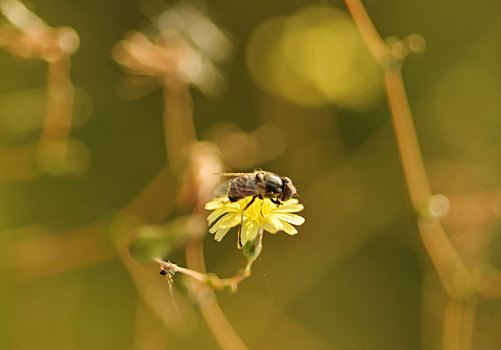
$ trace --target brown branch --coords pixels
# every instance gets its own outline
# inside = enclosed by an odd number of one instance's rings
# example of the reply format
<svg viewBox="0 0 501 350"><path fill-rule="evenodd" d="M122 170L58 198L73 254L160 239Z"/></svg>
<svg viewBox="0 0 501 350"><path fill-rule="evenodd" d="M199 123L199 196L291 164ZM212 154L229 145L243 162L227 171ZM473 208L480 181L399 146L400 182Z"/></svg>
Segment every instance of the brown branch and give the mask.
<svg viewBox="0 0 501 350"><path fill-rule="evenodd" d="M225 315L219 306L212 286L197 281L193 281L194 283L188 283L191 292L198 304L201 312L205 320L216 340L222 349L229 350L246 350L246 346ZM190 268L197 268L205 272L205 265L202 241L198 239L191 242L186 249L187 263Z"/></svg>
<svg viewBox="0 0 501 350"><path fill-rule="evenodd" d="M48 97L46 114L40 138L40 144L51 142L59 142L66 144L68 140L72 119L72 113L74 94L74 89L70 77L70 68L71 64L69 55L63 54L58 59L48 62L47 83L47 87Z"/></svg>
<svg viewBox="0 0 501 350"><path fill-rule="evenodd" d="M94 264L99 264L114 257L114 253L101 232L103 228L97 222L80 228L64 232L52 233L40 226L35 226L18 228L21 236L27 236L23 239L19 239L0 247L0 272L6 272L12 274L19 281L30 280L65 273ZM123 210L126 214L149 223L159 223L166 219L172 210L175 199L168 185L171 182L165 167Z"/></svg>
<svg viewBox="0 0 501 350"><path fill-rule="evenodd" d="M248 348L245 345L242 340L235 331L216 301L201 306L201 311L208 325L222 349L229 350L244 350Z"/></svg>
<svg viewBox="0 0 501 350"><path fill-rule="evenodd" d="M171 277L178 272L192 278L192 283L188 283L190 291L199 305L202 314L222 349L248 349L235 331L226 317L218 305L213 290L216 289L229 289L236 292L238 284L250 276L253 263L258 257L262 249L262 237L264 232L261 228L258 239L255 246L255 253L252 257L248 257L245 267L239 271L232 277L222 279L213 274L208 274L200 271L205 271L205 265L203 257L203 247L200 240L194 240L186 248L187 261L190 268L185 268L159 258L152 259L160 265L163 273ZM197 268L199 271L194 270L193 268Z"/></svg>
<svg viewBox="0 0 501 350"><path fill-rule="evenodd" d="M379 64L384 67L388 63L389 53L384 41L379 34L367 12L364 6L360 0L345 0L346 5L366 44L374 57Z"/></svg>
<svg viewBox="0 0 501 350"><path fill-rule="evenodd" d="M344 0L362 36L373 55L384 71L385 88L394 128L395 135L409 194L413 208L419 214L423 213L431 197L432 193L421 152L402 78L399 61L391 56L383 40L376 30L364 6L360 0ZM473 292L472 279L461 258L446 234L439 219L418 215L418 227L421 238L430 257L449 295L457 297L461 297Z"/></svg>
<svg viewBox="0 0 501 350"><path fill-rule="evenodd" d="M126 224L125 227L117 228L116 244L119 258L127 270L139 294L150 309L162 322L167 329L176 330L180 332L190 329L194 322L195 315L191 306L187 299L176 293L171 293L164 281L160 279L152 273L151 267L139 263L130 257L128 251L131 235L126 232L120 232L120 231L133 229ZM177 312L179 306L183 312ZM176 296L173 299L172 295Z"/></svg>
<svg viewBox="0 0 501 350"><path fill-rule="evenodd" d="M186 83L182 82L172 76L170 79L166 79L164 90L164 111L163 118L166 152L171 170L176 174L181 173L182 169L185 164L187 148L197 141L195 127L193 122L191 105L192 103L189 87Z"/></svg>
<svg viewBox="0 0 501 350"><path fill-rule="evenodd" d="M156 316L146 303L139 297L136 304L136 317L132 350L166 349L168 342L167 340L168 336L162 324L158 321Z"/></svg>
<svg viewBox="0 0 501 350"><path fill-rule="evenodd" d="M444 329L442 343L442 350L468 350L472 348L472 339L476 309L476 302L466 301L461 300L449 299L447 303L444 319Z"/></svg>
<svg viewBox="0 0 501 350"><path fill-rule="evenodd" d="M247 257L247 261L243 269L239 270L234 276L226 278L220 278L214 274L209 274L205 272L205 263L202 261L196 262L193 260L201 256L203 257L203 252L201 253L194 254L196 251L202 249L201 245L198 247L192 244L189 248L187 255L188 266L193 266L200 271L197 271L191 268L187 268L176 265L169 261L165 261L159 258L154 258L153 261L160 265L163 274L167 274L171 276L178 272L199 282L207 285L213 289L228 289L232 291L236 291L239 284L251 275L252 266L258 257L262 249L263 229L261 229L259 233L258 240L255 246L256 252L252 257Z"/></svg>
<svg viewBox="0 0 501 350"><path fill-rule="evenodd" d="M7 272L20 282L64 273L96 264L100 264L112 258L113 253L102 236L98 225L93 224L88 226L63 233L54 233L46 234L44 229L40 227L30 227L25 229L26 233L30 233L30 237L14 241L0 248L0 272Z"/></svg>
<svg viewBox="0 0 501 350"><path fill-rule="evenodd" d="M175 75L167 74L164 80L164 106L163 121L166 152L170 169L177 176L178 184L181 184L181 175L186 174L194 180L190 185L194 198L183 197L183 187L180 186L180 190L178 194L178 204L194 208L194 212L204 216L204 204L209 199L204 197L207 193L207 188L212 187L212 180L199 176L203 174L211 174L210 170L220 162L219 157L217 160L208 155L206 160L196 160L194 156L188 156L188 148L196 146L197 140L192 111L192 102L188 84L179 80ZM205 233L205 227L202 231L193 233L192 239L185 248L188 270L177 266L177 272L184 273L191 276L194 283L188 283L189 292L197 303L204 318L215 339L223 349L231 350L235 349L242 350L247 348L220 308L213 290L214 286L205 284L205 273L205 266L202 240ZM167 263L172 268L172 264L164 262L159 259L155 260L162 265Z"/></svg>
<svg viewBox="0 0 501 350"><path fill-rule="evenodd" d="M478 292L474 285L473 279L456 249L445 232L438 217L425 214L432 196L431 187L426 171L401 73L401 57L393 57L384 41L378 33L361 0L345 0L346 5L370 51L383 70L386 94L391 114L395 136L411 203L418 216L418 226L419 234L444 287L449 295L448 303L444 317L443 336L443 349L471 349L471 345L476 305L475 297Z"/></svg>

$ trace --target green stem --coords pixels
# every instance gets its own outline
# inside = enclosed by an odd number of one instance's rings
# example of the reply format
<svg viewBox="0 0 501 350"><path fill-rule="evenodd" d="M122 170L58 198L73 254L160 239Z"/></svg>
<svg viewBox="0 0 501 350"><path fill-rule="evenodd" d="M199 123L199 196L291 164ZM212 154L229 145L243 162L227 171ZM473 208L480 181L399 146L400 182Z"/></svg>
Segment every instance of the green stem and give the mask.
<svg viewBox="0 0 501 350"><path fill-rule="evenodd" d="M262 250L262 239L264 231L261 229L255 242L246 247L251 253L246 253L247 261L243 269L239 270L234 276L227 278L219 278L216 274L210 273L203 273L187 268L179 266L169 261L165 261L159 258L153 258L154 261L159 264L164 274L173 275L177 272L190 277L200 282L208 285L212 288L217 290L228 289L235 292L238 288L238 284L250 276L253 264L259 256Z"/></svg>

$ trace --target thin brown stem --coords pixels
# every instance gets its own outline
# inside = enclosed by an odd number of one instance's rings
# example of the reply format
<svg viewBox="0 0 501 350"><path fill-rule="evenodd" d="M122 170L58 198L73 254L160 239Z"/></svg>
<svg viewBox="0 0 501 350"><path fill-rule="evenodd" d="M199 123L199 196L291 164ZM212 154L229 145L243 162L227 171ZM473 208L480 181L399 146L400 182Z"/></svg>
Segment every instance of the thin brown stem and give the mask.
<svg viewBox="0 0 501 350"><path fill-rule="evenodd" d="M164 88L164 108L163 121L166 153L168 157L170 167L174 174L179 174L186 162L186 151L189 146L197 141L196 133L192 115L192 102L188 85L175 79L170 79Z"/></svg>
<svg viewBox="0 0 501 350"><path fill-rule="evenodd" d="M179 273L189 277L201 283L206 284L212 288L218 290L228 289L236 291L238 284L248 278L251 274L251 269L255 259L248 259L244 268L238 271L234 276L227 278L220 278L214 274L203 273L190 268L182 267L169 261L165 261L159 258L154 258L153 260L160 265L165 274L172 274Z"/></svg>
<svg viewBox="0 0 501 350"><path fill-rule="evenodd" d="M412 204L415 209L421 211L432 194L430 185L421 153L411 112L407 98L401 73L399 69L389 69L385 71L385 86L387 94L389 106L391 111L394 129L405 175Z"/></svg>
<svg viewBox="0 0 501 350"><path fill-rule="evenodd" d="M443 337L443 349L471 349L471 342L474 324L474 317L476 305L475 298L477 291L473 284L473 279L456 249L445 232L440 221L437 217L430 217L423 214L432 195L430 183L427 175L416 132L411 111L401 73L401 62L397 57L392 57L388 48L376 29L364 6L360 0L345 0L347 7L370 51L383 70L386 94L391 114L396 140L411 203L418 216L418 226L419 234L444 287L449 295L448 304L444 318Z"/></svg>
<svg viewBox="0 0 501 350"><path fill-rule="evenodd" d="M197 298L200 310L214 336L221 348L229 350L234 349L242 350L247 348L240 337L222 311L217 302L213 290L216 286L211 283L203 288L197 290ZM199 240L191 243L186 249L188 266L197 267L205 271L205 262L203 258L203 243ZM215 279L205 274L207 282Z"/></svg>
<svg viewBox="0 0 501 350"><path fill-rule="evenodd" d="M189 268L185 268L177 265L169 261L165 261L159 258L152 259L159 264L164 274L173 275L176 273L180 273L190 277L195 280L201 283L209 286L213 289L221 290L222 289L229 289L235 291L237 290L239 284L251 275L251 271L253 264L259 256L262 250L262 239L264 231L265 230L261 229L258 236L257 240L251 249L254 249L253 254L247 257L247 261L243 269L239 270L234 276L227 278L220 278L216 275L206 273L205 265L204 261L199 259L199 257L203 257L202 244L197 242L192 242L187 249L187 260ZM193 269L197 269L205 272L199 272Z"/></svg>
<svg viewBox="0 0 501 350"><path fill-rule="evenodd" d="M68 55L62 54L60 58L56 60L48 62L47 85L47 91L48 95L47 108L45 119L40 138L40 144L50 142L59 142L66 143L68 139L72 120L72 113L74 94L74 89L70 77L70 59Z"/></svg>
<svg viewBox="0 0 501 350"><path fill-rule="evenodd" d="M167 349L167 335L162 323L158 319L158 318L142 298L138 298L136 305L136 317L132 350Z"/></svg>
<svg viewBox="0 0 501 350"><path fill-rule="evenodd" d="M381 66L385 66L388 61L389 54L386 46L383 40L379 34L368 14L364 6L360 0L346 0L345 3L362 36L373 56Z"/></svg>
<svg viewBox="0 0 501 350"><path fill-rule="evenodd" d="M476 306L476 302L467 302L453 299L449 299L446 308L444 319L444 330L442 342L442 350L468 350L472 348L472 339Z"/></svg>
<svg viewBox="0 0 501 350"><path fill-rule="evenodd" d="M164 261L158 258L154 258L154 261L159 264L167 274L172 275L177 272L190 277L199 283L199 285L188 284L190 290L198 302L201 312L213 334L216 340L222 349L232 350L234 349L243 350L247 348L226 317L220 308L216 300L213 289L230 289L235 290L238 284L250 275L251 267L254 260L249 259L244 269L239 271L236 275L230 278L221 279L213 274L209 274L196 271L190 268L184 268L170 262ZM199 240L190 243L187 248L187 256L188 266L195 267L205 272L205 264L203 259L203 251L200 239Z"/></svg>
<svg viewBox="0 0 501 350"><path fill-rule="evenodd" d="M207 324L218 344L224 349L230 350L235 349L240 350L247 349L245 345L220 308L213 291L214 285L205 284L212 279L205 272L205 264L202 239L205 232L193 233L193 238L185 249L188 268L184 268L156 259L154 260L166 269L173 268L166 273L178 272L192 277L194 283L188 283L189 292L194 297ZM189 171L187 165L189 161L187 154L188 148L197 142L195 127L192 111L192 102L188 84L180 81L175 76L166 76L164 87L164 112L163 117L165 144L170 170L177 175L178 184L182 174ZM196 197L195 210L201 214L206 198ZM198 189L204 186L200 183L195 181L193 193L199 193Z"/></svg>
<svg viewBox="0 0 501 350"><path fill-rule="evenodd" d="M201 283L195 284L189 284L191 292L194 296L198 303L200 310L216 340L222 349L229 350L235 349L242 350L247 348L242 340L218 305L213 289L216 289L216 286L209 282L215 278L207 274L194 271L190 269L182 269L177 272L183 272L194 278ZM205 264L203 250L203 245L201 240L198 239L193 241L187 246L186 251L187 263L190 268L195 268L205 272Z"/></svg>
<svg viewBox="0 0 501 350"><path fill-rule="evenodd" d="M431 196L431 189L421 152L401 74L399 62L387 54L388 50L384 42L374 26L364 6L360 0L345 0L347 6L369 49L384 71L385 89L391 113L395 134L409 194L413 208L418 214L422 213ZM442 225L437 218L427 218L423 216L418 216L419 223L418 227L421 238L442 281L449 295L463 296L473 291L472 280L470 274L456 250L443 229Z"/></svg>
<svg viewBox="0 0 501 350"><path fill-rule="evenodd" d="M225 350L246 350L247 348L243 341L234 330L232 326L219 306L217 302L214 301L203 305L200 309L208 325L221 348Z"/></svg>
<svg viewBox="0 0 501 350"><path fill-rule="evenodd" d="M166 329L176 329L189 328L192 323L194 315L189 306L185 304L184 299L178 296L174 299L166 284L151 273L151 269L137 262L130 257L127 250L129 238L117 237L117 243L118 255L122 263L127 270L137 290L146 304L150 309L162 322ZM181 306L182 313L178 313L179 303L184 302Z"/></svg>

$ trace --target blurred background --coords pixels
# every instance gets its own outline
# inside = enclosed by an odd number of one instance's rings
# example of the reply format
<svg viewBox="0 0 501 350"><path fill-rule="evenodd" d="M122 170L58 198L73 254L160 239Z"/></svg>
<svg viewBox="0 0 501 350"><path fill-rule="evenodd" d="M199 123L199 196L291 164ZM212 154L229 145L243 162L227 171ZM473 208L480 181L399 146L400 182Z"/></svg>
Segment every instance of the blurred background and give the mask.
<svg viewBox="0 0 501 350"><path fill-rule="evenodd" d="M216 349L220 347L187 291L186 283L181 275L174 276L175 296L148 257L154 253L185 267L184 247L193 237L187 228L202 225L206 268L220 276L232 276L245 262L236 245L236 231L230 232L220 244L214 241L203 221L193 224L191 214L207 194L189 168L216 169L202 177L212 186L208 175L218 170L249 171L259 167L292 178L301 196L306 222L295 236L265 234L263 253L237 293L216 292L220 307L249 349L444 349L447 296L421 242L407 194L382 83L382 73L361 38L342 1L212 1L205 3L117 0L0 2L0 349ZM462 1L369 1L364 2L380 34L391 44L405 42L419 52L406 58L403 74L433 192L447 195L451 207L443 225L466 265L472 270L492 275L501 265L501 202L499 180L501 173L501 2L496 0ZM495 295L475 298L470 310L472 349L501 349L501 303ZM179 123L171 116L178 114L187 118ZM204 143L190 144L194 134ZM129 257L129 242L135 249Z"/></svg>

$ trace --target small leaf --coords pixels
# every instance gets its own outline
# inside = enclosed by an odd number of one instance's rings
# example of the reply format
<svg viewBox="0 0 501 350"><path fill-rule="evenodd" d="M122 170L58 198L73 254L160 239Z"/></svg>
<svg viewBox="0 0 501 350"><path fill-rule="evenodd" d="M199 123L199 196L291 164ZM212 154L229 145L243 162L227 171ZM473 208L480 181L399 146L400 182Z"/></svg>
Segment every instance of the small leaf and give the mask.
<svg viewBox="0 0 501 350"><path fill-rule="evenodd" d="M184 217L172 220L163 225L149 225L139 226L136 231L129 248L130 253L133 258L141 262L149 263L155 257L167 257L175 250L185 245L191 236L191 231L190 229L193 225L193 218L191 217Z"/></svg>
<svg viewBox="0 0 501 350"><path fill-rule="evenodd" d="M257 259L257 258L260 254L262 250L262 245L258 235L253 241L249 241L245 244L243 249L243 253L248 259L253 260Z"/></svg>

